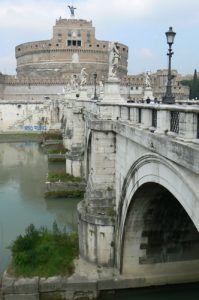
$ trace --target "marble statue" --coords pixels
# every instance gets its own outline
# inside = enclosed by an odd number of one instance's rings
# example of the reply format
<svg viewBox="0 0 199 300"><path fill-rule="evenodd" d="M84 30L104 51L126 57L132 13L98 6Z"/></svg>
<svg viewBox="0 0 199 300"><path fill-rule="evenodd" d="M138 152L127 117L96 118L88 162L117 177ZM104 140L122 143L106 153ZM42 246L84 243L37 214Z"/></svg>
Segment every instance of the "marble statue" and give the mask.
<svg viewBox="0 0 199 300"><path fill-rule="evenodd" d="M77 75L71 75L70 84L71 89L74 90L78 87Z"/></svg>
<svg viewBox="0 0 199 300"><path fill-rule="evenodd" d="M86 68L82 68L80 75L80 87L82 87L86 85L87 81L87 77L88 75L85 70L86 70Z"/></svg>
<svg viewBox="0 0 199 300"><path fill-rule="evenodd" d="M117 47L117 43L113 42L110 45L110 52L109 56L110 54L109 63L109 76L112 77L116 77L117 73L117 70L119 65L120 55L119 51Z"/></svg>
<svg viewBox="0 0 199 300"><path fill-rule="evenodd" d="M148 70L145 74L145 86L147 87L151 87L151 76L149 71Z"/></svg>

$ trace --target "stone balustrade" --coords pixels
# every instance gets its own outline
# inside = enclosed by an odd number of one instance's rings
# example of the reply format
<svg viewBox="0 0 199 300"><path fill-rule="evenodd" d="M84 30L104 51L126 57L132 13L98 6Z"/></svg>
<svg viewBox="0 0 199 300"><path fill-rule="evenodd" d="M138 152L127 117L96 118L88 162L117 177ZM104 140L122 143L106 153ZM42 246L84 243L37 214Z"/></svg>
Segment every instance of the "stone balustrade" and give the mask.
<svg viewBox="0 0 199 300"><path fill-rule="evenodd" d="M127 122L132 125L148 130L155 133L169 135L185 141L199 142L199 105L194 105L190 106L186 105L175 105L153 104L113 104L103 103L91 101L89 110L96 116L101 119L109 119L118 120L122 122ZM87 108L88 110L88 103Z"/></svg>
<svg viewBox="0 0 199 300"><path fill-rule="evenodd" d="M81 109L94 116L99 119L106 120L118 120L121 122L127 122L132 125L143 129L148 130L157 134L172 136L185 141L190 141L194 142L199 143L199 105L178 105L180 104L173 105L157 104L127 103L123 104L111 103L102 103L99 101L86 99L84 100L78 100L74 102L75 107Z"/></svg>

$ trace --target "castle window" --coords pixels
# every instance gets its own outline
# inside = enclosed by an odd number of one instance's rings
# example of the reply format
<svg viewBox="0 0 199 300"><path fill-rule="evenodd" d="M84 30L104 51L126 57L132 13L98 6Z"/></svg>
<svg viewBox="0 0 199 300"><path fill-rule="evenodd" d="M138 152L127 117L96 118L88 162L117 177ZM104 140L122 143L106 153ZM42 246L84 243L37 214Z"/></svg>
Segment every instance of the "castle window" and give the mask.
<svg viewBox="0 0 199 300"><path fill-rule="evenodd" d="M47 45L52 46L52 44L50 43Z"/></svg>
<svg viewBox="0 0 199 300"><path fill-rule="evenodd" d="M58 33L58 36L61 37L63 35L60 33Z"/></svg>
<svg viewBox="0 0 199 300"><path fill-rule="evenodd" d="M21 48L18 48L18 51L21 51Z"/></svg>
<svg viewBox="0 0 199 300"><path fill-rule="evenodd" d="M59 44L56 44L56 46L59 46Z"/></svg>
<svg viewBox="0 0 199 300"><path fill-rule="evenodd" d="M124 51L127 49L123 48L123 52Z"/></svg>
<svg viewBox="0 0 199 300"><path fill-rule="evenodd" d="M36 49L38 46L39 45L35 45Z"/></svg>
<svg viewBox="0 0 199 300"><path fill-rule="evenodd" d="M69 31L68 34L69 37L73 36L72 35L71 31Z"/></svg>
<svg viewBox="0 0 199 300"><path fill-rule="evenodd" d="M97 47L99 47L99 44L97 44Z"/></svg>
<svg viewBox="0 0 199 300"><path fill-rule="evenodd" d="M68 46L76 46L81 47L81 40L68 40L67 43Z"/></svg>
<svg viewBox="0 0 199 300"><path fill-rule="evenodd" d="M90 47L92 47L91 43L89 46Z"/></svg>
<svg viewBox="0 0 199 300"><path fill-rule="evenodd" d="M106 45L103 45L103 48L106 48Z"/></svg>
<svg viewBox="0 0 199 300"><path fill-rule="evenodd" d="M81 33L79 29L77 35L79 37L81 37Z"/></svg>

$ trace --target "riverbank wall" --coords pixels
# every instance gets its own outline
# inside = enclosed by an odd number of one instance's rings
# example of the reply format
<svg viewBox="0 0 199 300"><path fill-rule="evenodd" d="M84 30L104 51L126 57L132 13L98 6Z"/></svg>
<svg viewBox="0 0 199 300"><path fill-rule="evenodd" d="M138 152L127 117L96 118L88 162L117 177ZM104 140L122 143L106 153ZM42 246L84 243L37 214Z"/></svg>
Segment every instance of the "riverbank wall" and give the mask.
<svg viewBox="0 0 199 300"><path fill-rule="evenodd" d="M47 181L46 184L46 188L45 195L47 198L52 197L57 197L55 196L61 197L59 196L66 197L79 197L83 198L84 193L86 188L86 184L85 181L77 182L60 182L62 181L55 182L51 182Z"/></svg>
<svg viewBox="0 0 199 300"><path fill-rule="evenodd" d="M152 273L144 275L142 274L129 278L117 274L113 268L104 268L90 264L80 259L76 261L76 267L75 272L71 277L63 276L57 276L46 278L32 277L34 278L16 278L11 276L6 272L4 272L1 282L0 296L0 300L93 300L98 298L102 292L123 289L141 288L146 287L178 284L199 282L199 271L195 270L193 273L194 268L192 263L188 262L183 265L182 271L177 274L173 272L159 274L158 276Z"/></svg>
<svg viewBox="0 0 199 300"><path fill-rule="evenodd" d="M5 133L0 133L0 143L5 143L10 142L8 143L26 142L42 142L43 139L43 135L41 133L37 133L17 132L11 132L7 133L7 132Z"/></svg>

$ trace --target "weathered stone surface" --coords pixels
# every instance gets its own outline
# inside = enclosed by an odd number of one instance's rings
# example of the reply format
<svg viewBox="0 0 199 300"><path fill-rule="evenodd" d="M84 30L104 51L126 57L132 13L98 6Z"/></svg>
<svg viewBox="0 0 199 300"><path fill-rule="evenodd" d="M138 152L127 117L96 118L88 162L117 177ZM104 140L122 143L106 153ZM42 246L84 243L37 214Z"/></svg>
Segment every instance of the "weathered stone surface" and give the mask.
<svg viewBox="0 0 199 300"><path fill-rule="evenodd" d="M13 287L15 280L15 278L13 277L8 276L7 272L4 272L2 279L2 292L5 293L12 293L13 291Z"/></svg>
<svg viewBox="0 0 199 300"><path fill-rule="evenodd" d="M9 294L11 295L6 295L4 296L4 300L39 300L39 294Z"/></svg>
<svg viewBox="0 0 199 300"><path fill-rule="evenodd" d="M66 299L65 294L65 292L43 292L41 293L40 294L40 300L62 300ZM71 298L68 300L72 300L72 296Z"/></svg>
<svg viewBox="0 0 199 300"><path fill-rule="evenodd" d="M16 280L13 287L14 293L19 294L31 294L36 293L38 292L39 284L39 279L38 277L35 277L31 278L20 278Z"/></svg>
<svg viewBox="0 0 199 300"><path fill-rule="evenodd" d="M73 279L68 279L67 286L67 290L70 291L96 291L97 289L97 284L96 280L86 280L85 277L82 281L82 279L78 279L72 278Z"/></svg>
<svg viewBox="0 0 199 300"><path fill-rule="evenodd" d="M97 299L97 292L90 291L87 291L83 292L75 292L73 298L73 300L92 300Z"/></svg>
<svg viewBox="0 0 199 300"><path fill-rule="evenodd" d="M146 285L146 281L144 277L142 278L137 278L117 280L118 279L100 280L98 282L98 290L100 291L114 289L125 289L137 287L142 287Z"/></svg>
<svg viewBox="0 0 199 300"><path fill-rule="evenodd" d="M63 191L85 191L85 186L86 186L85 182L70 182L66 183L62 182L46 182L46 192Z"/></svg>
<svg viewBox="0 0 199 300"><path fill-rule="evenodd" d="M58 291L61 290L61 276L52 276L54 277L44 278L40 278L39 285L39 291L42 292Z"/></svg>
<svg viewBox="0 0 199 300"><path fill-rule="evenodd" d="M68 291L68 289L65 293L65 299L68 300L72 300L74 295L74 292L72 291Z"/></svg>

